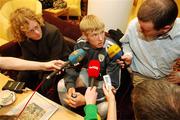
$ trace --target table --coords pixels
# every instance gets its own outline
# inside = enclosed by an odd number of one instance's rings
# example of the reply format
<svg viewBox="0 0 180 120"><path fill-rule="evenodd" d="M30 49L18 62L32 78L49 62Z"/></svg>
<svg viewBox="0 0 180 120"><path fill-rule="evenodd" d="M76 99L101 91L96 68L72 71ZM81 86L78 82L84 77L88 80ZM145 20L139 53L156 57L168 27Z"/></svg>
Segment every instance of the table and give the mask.
<svg viewBox="0 0 180 120"><path fill-rule="evenodd" d="M50 119L51 120L83 120L85 119L81 116L71 111L60 105L59 104L59 109L54 113ZM6 113L19 103L29 95L33 93L32 92L31 90L28 91L21 94L16 94L16 101L12 104L8 106L6 106L0 109L0 115L2 115ZM0 91L1 91L3 86L5 85L7 81L11 79L12 81L12 79L0 73Z"/></svg>
<svg viewBox="0 0 180 120"><path fill-rule="evenodd" d="M67 20L69 20L69 7L65 7L67 8L58 9L52 8L44 9L43 11L44 13L48 13L56 17L63 16L61 15L66 15L67 16Z"/></svg>

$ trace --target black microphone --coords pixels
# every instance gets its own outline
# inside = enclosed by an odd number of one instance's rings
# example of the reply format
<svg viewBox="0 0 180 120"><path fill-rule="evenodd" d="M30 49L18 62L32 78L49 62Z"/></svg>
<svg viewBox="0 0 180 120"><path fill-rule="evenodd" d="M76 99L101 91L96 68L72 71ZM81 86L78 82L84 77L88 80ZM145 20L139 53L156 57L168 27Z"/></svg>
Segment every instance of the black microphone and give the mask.
<svg viewBox="0 0 180 120"><path fill-rule="evenodd" d="M61 68L58 70L56 70L47 76L46 79L48 79L48 80L52 78L54 76L61 70L63 69L70 64L72 64L73 65L78 63L85 57L86 53L83 49L78 49L74 51L69 55L67 63L66 61L65 64L63 64Z"/></svg>

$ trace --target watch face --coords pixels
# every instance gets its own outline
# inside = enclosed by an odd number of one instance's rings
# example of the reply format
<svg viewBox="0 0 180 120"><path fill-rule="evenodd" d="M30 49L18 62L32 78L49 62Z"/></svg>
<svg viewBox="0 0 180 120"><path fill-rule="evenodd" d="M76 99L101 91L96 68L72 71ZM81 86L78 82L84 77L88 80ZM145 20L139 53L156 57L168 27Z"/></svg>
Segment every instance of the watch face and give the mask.
<svg viewBox="0 0 180 120"><path fill-rule="evenodd" d="M12 91L6 90L2 90L4 91L0 91L0 106L6 106L12 104L16 99L15 93Z"/></svg>

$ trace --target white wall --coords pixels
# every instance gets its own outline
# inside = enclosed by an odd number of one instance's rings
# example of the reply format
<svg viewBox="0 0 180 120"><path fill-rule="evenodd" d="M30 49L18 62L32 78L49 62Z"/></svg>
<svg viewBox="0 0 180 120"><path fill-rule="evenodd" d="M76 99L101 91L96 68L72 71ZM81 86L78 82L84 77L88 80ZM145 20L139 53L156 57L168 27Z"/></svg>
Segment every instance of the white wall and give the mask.
<svg viewBox="0 0 180 120"><path fill-rule="evenodd" d="M128 20L129 14L131 10L133 2L133 0L88 0L88 14L93 14L99 17L105 23L106 27L106 31L108 31L110 29L116 29L118 28L124 32L125 32L128 22Z"/></svg>

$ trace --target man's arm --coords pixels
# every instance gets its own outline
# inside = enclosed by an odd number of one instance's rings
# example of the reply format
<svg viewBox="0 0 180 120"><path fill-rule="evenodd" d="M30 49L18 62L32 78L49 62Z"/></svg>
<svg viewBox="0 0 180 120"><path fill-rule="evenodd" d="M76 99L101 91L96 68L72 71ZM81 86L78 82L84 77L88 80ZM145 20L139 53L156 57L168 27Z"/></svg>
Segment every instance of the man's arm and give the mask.
<svg viewBox="0 0 180 120"><path fill-rule="evenodd" d="M122 59L120 59L116 62L121 65L122 68L126 67L124 66L126 65L130 65L132 61L133 55L132 48L131 50L130 44L132 37L131 37L133 32L135 32L134 24L137 24L133 22L137 22L137 20L135 19L133 20L129 23L129 24L125 34L124 35L120 40L120 41L122 44L122 46L124 54L121 58Z"/></svg>
<svg viewBox="0 0 180 120"><path fill-rule="evenodd" d="M56 69L60 69L61 65L65 63L64 62L60 60L55 60L47 62L38 62L25 60L17 58L11 57L0 57L0 68L6 69L19 70L41 70L50 71Z"/></svg>
<svg viewBox="0 0 180 120"><path fill-rule="evenodd" d="M132 55L133 57L132 53L132 49L131 51L128 38L128 34L125 34L124 37L123 36L121 40L119 40L123 43L122 44L124 55L121 56L121 59L119 59L118 58L117 63L121 65L122 68L124 68L126 63L126 65L130 65L132 60Z"/></svg>

